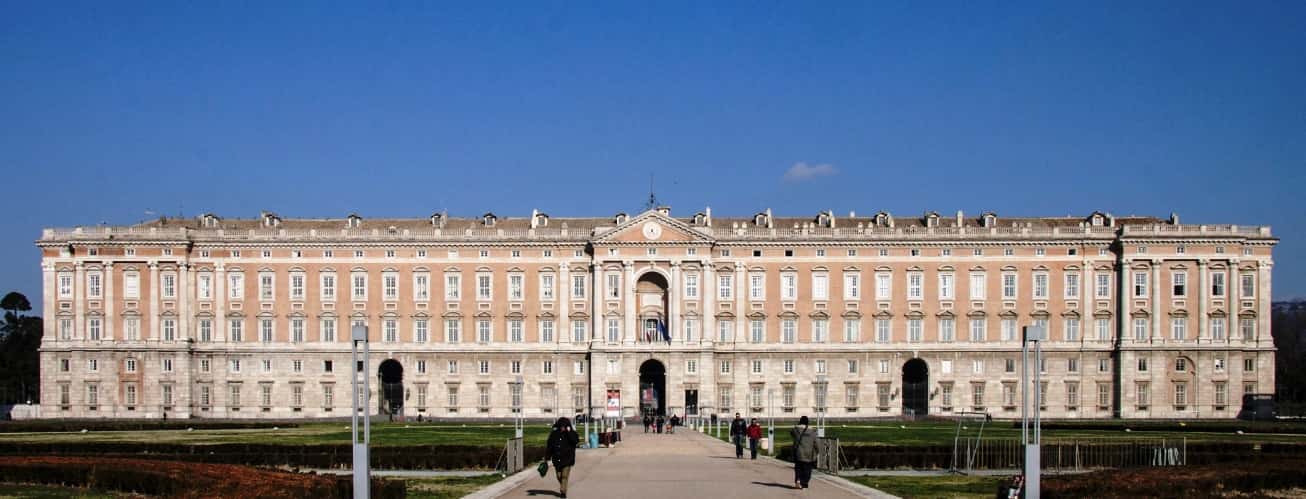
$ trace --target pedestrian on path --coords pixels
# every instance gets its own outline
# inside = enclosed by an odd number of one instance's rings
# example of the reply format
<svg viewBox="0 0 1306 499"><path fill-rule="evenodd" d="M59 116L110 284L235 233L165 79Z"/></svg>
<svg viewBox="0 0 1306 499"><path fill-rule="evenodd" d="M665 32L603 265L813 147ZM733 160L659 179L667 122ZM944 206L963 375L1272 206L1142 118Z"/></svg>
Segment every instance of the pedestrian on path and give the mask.
<svg viewBox="0 0 1306 499"><path fill-rule="evenodd" d="M665 423L665 417L660 415L656 418L656 431L658 434L662 434L664 429Z"/></svg>
<svg viewBox="0 0 1306 499"><path fill-rule="evenodd" d="M673 414L670 420L669 433L674 434L675 429L680 423L680 419L678 415Z"/></svg>
<svg viewBox="0 0 1306 499"><path fill-rule="evenodd" d="M545 459L551 461L555 468L557 480L559 481L559 493L562 498L567 498L568 481L571 469L575 465L576 457L576 449L580 439L572 427L570 420L565 417L560 417L555 423L547 441Z"/></svg>
<svg viewBox="0 0 1306 499"><path fill-rule="evenodd" d="M816 437L816 433L810 429L808 416L802 416L798 425L791 430L791 434L794 445L795 488L806 489L808 487L818 454Z"/></svg>
<svg viewBox="0 0 1306 499"><path fill-rule="evenodd" d="M759 442L762 434L762 429L757 418L752 418L751 423L747 429L747 434L749 441L751 455L751 459L755 460L757 459Z"/></svg>
<svg viewBox="0 0 1306 499"><path fill-rule="evenodd" d="M649 433L653 424L652 417L646 413L643 418L644 430L645 433Z"/></svg>
<svg viewBox="0 0 1306 499"><path fill-rule="evenodd" d="M730 437L735 445L736 457L743 458L743 442L747 434L747 424L737 411L734 419L731 424L730 429Z"/></svg>

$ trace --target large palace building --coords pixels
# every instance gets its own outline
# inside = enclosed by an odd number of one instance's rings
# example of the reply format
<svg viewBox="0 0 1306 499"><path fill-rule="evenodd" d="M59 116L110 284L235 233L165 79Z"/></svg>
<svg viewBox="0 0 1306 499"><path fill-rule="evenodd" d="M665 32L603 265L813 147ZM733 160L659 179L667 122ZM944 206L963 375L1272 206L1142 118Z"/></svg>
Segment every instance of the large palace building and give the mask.
<svg viewBox="0 0 1306 499"><path fill-rule="evenodd" d="M982 412L1001 418L1020 416L1021 328L1037 324L1047 328L1039 403L1046 418L1233 418L1243 395L1274 389L1274 348L1269 329L1273 238L1268 227L1180 224L1177 218L1119 217L1099 212L1077 217L1007 218L998 215L844 216L776 217L768 210L747 218L715 218L709 210L679 219L660 207L631 217L561 218L534 211L529 217L378 219L285 219L269 212L256 219L166 218L127 227L46 229L41 238L46 328L41 350L41 416L83 418L280 418L348 416L351 405L351 329L365 324L370 335L373 413L444 418L546 417L577 414L634 416L642 411L682 414L734 413L791 417L823 411L830 418L849 418Z"/></svg>

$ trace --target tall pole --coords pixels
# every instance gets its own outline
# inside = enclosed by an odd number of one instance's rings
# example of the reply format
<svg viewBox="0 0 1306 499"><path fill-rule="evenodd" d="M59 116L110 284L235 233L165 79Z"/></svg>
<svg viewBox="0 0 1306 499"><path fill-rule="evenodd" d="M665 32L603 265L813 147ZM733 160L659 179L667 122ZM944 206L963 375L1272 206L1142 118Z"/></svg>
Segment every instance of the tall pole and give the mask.
<svg viewBox="0 0 1306 499"><path fill-rule="evenodd" d="M353 362L351 366L352 396L351 428L353 448L353 498L358 499L370 499L370 471L369 467L370 419L368 414L364 412L362 435L359 431L359 409L366 411L370 405L370 373L368 330L366 324L358 324L351 327L351 349ZM360 408L359 357L360 342L362 349L362 399Z"/></svg>
<svg viewBox="0 0 1306 499"><path fill-rule="evenodd" d="M1041 341L1046 337L1046 331L1042 326L1024 326L1022 342L1022 440L1025 448L1024 479L1025 498L1030 499L1038 499L1040 495L1040 480L1041 438L1039 404L1043 395L1039 385L1041 365ZM1029 370L1034 369L1033 377L1035 400L1031 401L1028 395L1030 391L1029 383L1030 379ZM1034 343L1034 361L1031 367L1029 360L1030 343ZM1031 433L1028 412L1033 411L1034 426ZM1031 403L1035 404L1031 410Z"/></svg>
<svg viewBox="0 0 1306 499"><path fill-rule="evenodd" d="M773 389L768 389L767 395L768 401L768 417L769 421L768 434L768 451L771 456L774 456L777 445L775 438L775 428L773 404Z"/></svg>

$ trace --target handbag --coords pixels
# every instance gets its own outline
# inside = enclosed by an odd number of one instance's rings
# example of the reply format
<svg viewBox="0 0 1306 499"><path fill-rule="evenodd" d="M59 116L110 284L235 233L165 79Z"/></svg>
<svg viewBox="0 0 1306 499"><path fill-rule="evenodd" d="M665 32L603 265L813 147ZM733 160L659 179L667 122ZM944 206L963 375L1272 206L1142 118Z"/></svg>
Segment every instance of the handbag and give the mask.
<svg viewBox="0 0 1306 499"><path fill-rule="evenodd" d="M543 460L537 467L537 471L541 477L545 477L547 474L549 465L547 460Z"/></svg>

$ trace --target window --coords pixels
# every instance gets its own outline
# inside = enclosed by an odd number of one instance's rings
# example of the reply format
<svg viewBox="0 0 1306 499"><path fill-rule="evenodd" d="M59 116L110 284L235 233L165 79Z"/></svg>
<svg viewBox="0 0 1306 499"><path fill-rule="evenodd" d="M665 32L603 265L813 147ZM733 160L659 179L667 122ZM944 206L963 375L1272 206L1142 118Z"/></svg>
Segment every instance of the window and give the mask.
<svg viewBox="0 0 1306 499"><path fill-rule="evenodd" d="M413 289L413 299L419 301L427 301L430 297L430 278L429 274L423 273L415 273L413 277L414 278Z"/></svg>
<svg viewBox="0 0 1306 499"><path fill-rule="evenodd" d="M542 320L539 324L539 334L540 342L545 343L553 343L555 334L554 321L550 320Z"/></svg>
<svg viewBox="0 0 1306 499"><path fill-rule="evenodd" d="M290 292L292 300L303 300L305 295L305 276L301 273L292 273L290 276Z"/></svg>
<svg viewBox="0 0 1306 499"><path fill-rule="evenodd" d="M608 299L620 299L621 295L621 291L620 287L621 283L621 278L620 274L614 273L610 273L606 275L607 281L607 295Z"/></svg>
<svg viewBox="0 0 1306 499"><path fill-rule="evenodd" d="M1079 298L1080 292L1080 285L1079 274L1075 273L1067 273L1064 277L1065 284L1064 289L1064 297L1068 299L1075 299Z"/></svg>
<svg viewBox="0 0 1306 499"><path fill-rule="evenodd" d="M852 318L843 320L844 326L844 343L854 343L860 341L860 325L861 321L858 319L850 319Z"/></svg>
<svg viewBox="0 0 1306 499"><path fill-rule="evenodd" d="M445 288L444 292L445 300L451 302L456 302L460 300L461 275L456 273L446 273L444 277L445 279Z"/></svg>
<svg viewBox="0 0 1306 499"><path fill-rule="evenodd" d="M320 293L322 301L334 301L336 297L336 278L335 274L329 273L324 273L320 275Z"/></svg>
<svg viewBox="0 0 1306 499"><path fill-rule="evenodd" d="M69 299L73 297L73 275L67 272L63 272L58 274L58 292L59 298L65 299ZM89 280L89 274L88 275L88 282Z"/></svg>
<svg viewBox="0 0 1306 499"><path fill-rule="evenodd" d="M761 320L750 320L750 342L757 344L765 342L765 327L764 329L765 322Z"/></svg>
<svg viewBox="0 0 1306 499"><path fill-rule="evenodd" d="M607 341L610 343L616 343L621 340L620 325L620 319L609 318L607 322Z"/></svg>
<svg viewBox="0 0 1306 499"><path fill-rule="evenodd" d="M940 367L943 374L952 374L953 370L953 361L948 359L940 361Z"/></svg>
<svg viewBox="0 0 1306 499"><path fill-rule="evenodd" d="M137 362L134 358L129 358L125 360L125 371L129 373L133 373L137 371Z"/></svg>
<svg viewBox="0 0 1306 499"><path fill-rule="evenodd" d="M124 278L123 288L124 290L124 298L135 299L140 298L140 276L138 272L130 271L123 274ZM232 274L236 276L240 274Z"/></svg>
<svg viewBox="0 0 1306 499"><path fill-rule="evenodd" d="M879 367L878 372L881 374L887 374L889 371L889 360L879 360Z"/></svg>
<svg viewBox="0 0 1306 499"><path fill-rule="evenodd" d="M1187 394L1187 382L1174 382L1174 404L1177 408L1182 410L1187 404L1188 399Z"/></svg>
<svg viewBox="0 0 1306 499"><path fill-rule="evenodd" d="M1182 340L1186 339L1186 335L1187 319L1184 317L1174 317L1171 321L1172 340Z"/></svg>
<svg viewBox="0 0 1306 499"><path fill-rule="evenodd" d="M1110 274L1100 273L1095 275L1096 285L1095 296L1098 298L1110 298L1111 294L1111 278Z"/></svg>
<svg viewBox="0 0 1306 499"><path fill-rule="evenodd" d="M1225 273L1221 271L1211 273L1211 295L1215 297L1223 297L1225 294Z"/></svg>
<svg viewBox="0 0 1306 499"><path fill-rule="evenodd" d="M1009 248L1004 248L1003 253L1004 256L1014 256L1014 250L1015 249L1007 247Z"/></svg>
<svg viewBox="0 0 1306 499"><path fill-rule="evenodd" d="M201 300L209 300L213 298L213 276L208 273L202 273L197 275L197 298Z"/></svg>
<svg viewBox="0 0 1306 499"><path fill-rule="evenodd" d="M751 373L757 375L763 374L763 368L764 364L762 360L753 360L751 363Z"/></svg>
<svg viewBox="0 0 1306 499"><path fill-rule="evenodd" d="M939 291L939 298L943 300L950 300L954 298L954 288L955 278L954 274L948 273L942 273L938 275Z"/></svg>
<svg viewBox="0 0 1306 499"><path fill-rule="evenodd" d="M1185 272L1174 272L1172 275L1172 296L1177 298L1186 296L1186 283L1187 281Z"/></svg>
<svg viewBox="0 0 1306 499"><path fill-rule="evenodd" d="M764 274L749 274L749 298L756 301L765 299L764 292Z"/></svg>
<svg viewBox="0 0 1306 499"><path fill-rule="evenodd" d="M521 362L522 361L514 360L510 362L510 374L521 374L522 371Z"/></svg>
<svg viewBox="0 0 1306 499"><path fill-rule="evenodd" d="M477 300L482 301L486 301L492 299L492 275L485 273L479 273L476 275L477 281Z"/></svg>
<svg viewBox="0 0 1306 499"><path fill-rule="evenodd" d="M490 374L490 362L486 360L482 360L478 362L478 374Z"/></svg>
<svg viewBox="0 0 1306 499"><path fill-rule="evenodd" d="M731 361L727 360L722 360L719 365L719 370L720 374L730 374L732 369Z"/></svg>
<svg viewBox="0 0 1306 499"><path fill-rule="evenodd" d="M243 320L239 319L231 319L229 322L229 333L228 337L231 342L239 342L243 341Z"/></svg>
<svg viewBox="0 0 1306 499"><path fill-rule="evenodd" d="M394 319L387 319L383 321L383 341L389 343L393 343L398 341L398 329L397 325L398 321Z"/></svg>
<svg viewBox="0 0 1306 499"><path fill-rule="evenodd" d="M844 273L844 300L856 300L860 299L860 273Z"/></svg>
<svg viewBox="0 0 1306 499"><path fill-rule="evenodd" d="M332 360L324 360L322 364L322 373L332 373L334 370L334 364Z"/></svg>
<svg viewBox="0 0 1306 499"><path fill-rule="evenodd" d="M1181 373L1187 371L1187 361L1184 357L1180 357L1175 360L1175 372L1179 372Z"/></svg>
<svg viewBox="0 0 1306 499"><path fill-rule="evenodd" d="M320 325L320 341L325 342L334 342L336 337L336 321L332 318L322 318Z"/></svg>
<svg viewBox="0 0 1306 499"><path fill-rule="evenodd" d="M1069 407L1077 407L1079 404L1079 382L1066 382L1065 386L1066 392L1066 405Z"/></svg>
<svg viewBox="0 0 1306 499"><path fill-rule="evenodd" d="M1251 298L1255 297L1255 275L1251 273L1242 273L1240 276L1240 298Z"/></svg>
<svg viewBox="0 0 1306 499"><path fill-rule="evenodd" d="M890 319L876 319L875 322L876 332L875 341L878 343L887 343L890 341L891 321Z"/></svg>
<svg viewBox="0 0 1306 499"><path fill-rule="evenodd" d="M1228 395L1227 383L1223 382L1214 382L1214 404L1217 408L1221 408L1226 405L1227 405Z"/></svg>
<svg viewBox="0 0 1306 499"><path fill-rule="evenodd" d="M1098 393L1097 402L1099 407L1104 409L1111 407L1111 384L1107 383L1097 383Z"/></svg>
<svg viewBox="0 0 1306 499"><path fill-rule="evenodd" d="M573 361L573 374L579 376L585 374L585 361Z"/></svg>
<svg viewBox="0 0 1306 499"><path fill-rule="evenodd" d="M545 360L542 364L542 373L546 375L550 375L554 373L554 369L553 362L549 360Z"/></svg>
<svg viewBox="0 0 1306 499"><path fill-rule="evenodd" d="M509 337L509 342L519 343L524 341L523 322L524 321L515 319L508 321Z"/></svg>
<svg viewBox="0 0 1306 499"><path fill-rule="evenodd" d="M1047 273L1035 273L1033 276L1033 298L1038 299L1047 299L1049 296L1049 277Z"/></svg>
<svg viewBox="0 0 1306 499"><path fill-rule="evenodd" d="M733 341L733 334L734 326L733 321L722 320L717 322L718 333L717 342L726 343Z"/></svg>
<svg viewBox="0 0 1306 499"><path fill-rule="evenodd" d="M875 277L876 279L876 300L891 300L891 274L885 273L877 273Z"/></svg>
<svg viewBox="0 0 1306 499"><path fill-rule="evenodd" d="M125 319L124 320L124 339L131 341L136 341L141 339L140 330L140 319L135 317L130 317Z"/></svg>
<svg viewBox="0 0 1306 499"><path fill-rule="evenodd" d="M509 281L509 299L515 301L520 301L524 299L524 276L519 273L513 273L508 275Z"/></svg>
<svg viewBox="0 0 1306 499"><path fill-rule="evenodd" d="M458 365L458 360L449 360L447 363L447 374L458 374L459 370Z"/></svg>
<svg viewBox="0 0 1306 499"><path fill-rule="evenodd" d="M1225 318L1210 318L1210 325L1211 339L1214 341L1222 341L1226 339Z"/></svg>
<svg viewBox="0 0 1306 499"><path fill-rule="evenodd" d="M367 275L363 273L355 273L351 275L352 283L352 295L353 300L367 300Z"/></svg>
<svg viewBox="0 0 1306 499"><path fill-rule="evenodd" d="M260 322L260 341L264 343L270 343L273 341L274 331L273 319L262 319Z"/></svg>
<svg viewBox="0 0 1306 499"><path fill-rule="evenodd" d="M555 275L549 273L540 275L540 299L544 301L553 301L555 297Z"/></svg>
<svg viewBox="0 0 1306 499"><path fill-rule="evenodd" d="M1134 318L1134 337L1136 341L1145 341L1149 338L1148 329L1149 326L1147 318Z"/></svg>
<svg viewBox="0 0 1306 499"><path fill-rule="evenodd" d="M1046 252L1045 248L1039 247L1035 249L1035 255L1038 256L1045 256Z"/></svg>
<svg viewBox="0 0 1306 499"><path fill-rule="evenodd" d="M577 320L572 322L572 342L581 343L586 341L588 336L586 330L586 322L582 320Z"/></svg>
<svg viewBox="0 0 1306 499"><path fill-rule="evenodd" d="M684 298L690 299L694 299L698 298L699 282L699 274L684 274Z"/></svg>
<svg viewBox="0 0 1306 499"><path fill-rule="evenodd" d="M919 272L908 272L908 299L919 300L923 298L923 274Z"/></svg>
<svg viewBox="0 0 1306 499"><path fill-rule="evenodd" d="M162 298L176 298L177 292L177 276L173 273L165 273L161 275L162 293Z"/></svg>
<svg viewBox="0 0 1306 499"><path fill-rule="evenodd" d="M1009 358L1004 360L1004 372L1009 374L1016 372L1015 364L1015 360Z"/></svg>
<svg viewBox="0 0 1306 499"><path fill-rule="evenodd" d="M1003 383L1002 398L1003 407L1013 407L1016 405L1015 396L1015 391L1016 385L1013 383Z"/></svg>
<svg viewBox="0 0 1306 499"><path fill-rule="evenodd" d="M686 365L685 372L688 374L697 374L697 364L696 360L691 359L686 361Z"/></svg>
<svg viewBox="0 0 1306 499"><path fill-rule="evenodd" d="M455 318L444 320L445 332L445 343L459 343L461 340L461 320ZM424 342L426 333L426 320L420 320L416 323L421 329L419 330L420 336L419 342ZM489 321L478 321L478 324L488 324ZM486 338L483 342L488 342L488 333L487 331Z"/></svg>
<svg viewBox="0 0 1306 499"><path fill-rule="evenodd" d="M953 342L955 339L955 321L952 319L941 319L938 321L939 333L939 338L941 342Z"/></svg>
<svg viewBox="0 0 1306 499"><path fill-rule="evenodd" d="M1134 272L1134 285L1133 289L1135 298L1146 298L1148 295L1147 291L1148 281L1148 276L1147 272Z"/></svg>
<svg viewBox="0 0 1306 499"><path fill-rule="evenodd" d="M1016 330L1017 328L1015 319L1001 319L1000 326L1001 341L1016 341Z"/></svg>
<svg viewBox="0 0 1306 499"><path fill-rule="evenodd" d="M970 282L970 287L969 298L973 300L984 300L986 297L986 274L982 273L971 273L969 278Z"/></svg>
<svg viewBox="0 0 1306 499"><path fill-rule="evenodd" d="M230 359L229 364L229 369L231 373L241 373L241 359Z"/></svg>
<svg viewBox="0 0 1306 499"><path fill-rule="evenodd" d="M571 295L573 299L584 299L586 295L586 284L587 276L582 274L580 275L573 275L572 280Z"/></svg>
<svg viewBox="0 0 1306 499"><path fill-rule="evenodd" d="M102 323L100 318L97 317L87 318L87 336L89 340L96 341L100 340L102 336Z"/></svg>
<svg viewBox="0 0 1306 499"><path fill-rule="evenodd" d="M920 256L920 250L916 248L913 248L909 250L909 252L910 256L915 257Z"/></svg>
<svg viewBox="0 0 1306 499"><path fill-rule="evenodd" d="M1111 328L1110 319L1104 318L1099 318L1095 320L1096 339L1100 341L1107 341L1111 339Z"/></svg>
<svg viewBox="0 0 1306 499"><path fill-rule="evenodd" d="M1079 341L1080 335L1080 318L1070 317L1072 318L1066 318L1064 322L1064 335L1065 341L1071 342L1075 342Z"/></svg>
<svg viewBox="0 0 1306 499"><path fill-rule="evenodd" d="M793 273L781 273L781 285L782 299L791 301L797 299L798 292L797 279L797 275Z"/></svg>
<svg viewBox="0 0 1306 499"><path fill-rule="evenodd" d="M212 342L213 338L212 321L211 319L200 319L198 322L198 328L199 341L205 343Z"/></svg>
<svg viewBox="0 0 1306 499"><path fill-rule="evenodd" d="M1222 356L1216 356L1213 361L1213 368L1215 372L1224 372L1226 368L1226 359Z"/></svg>
<svg viewBox="0 0 1306 499"><path fill-rule="evenodd" d="M922 319L908 319L908 342L920 342L923 340Z"/></svg>
<svg viewBox="0 0 1306 499"><path fill-rule="evenodd" d="M984 374L985 370L984 361L983 359L972 359L972 374Z"/></svg>
<svg viewBox="0 0 1306 499"><path fill-rule="evenodd" d="M984 342L986 338L986 320L982 318L975 318L970 320L970 342Z"/></svg>
<svg viewBox="0 0 1306 499"><path fill-rule="evenodd" d="M1002 299L1015 299L1017 291L1017 275L1013 273L1003 273L1001 277L1002 279Z"/></svg>
<svg viewBox="0 0 1306 499"><path fill-rule="evenodd" d="M794 360L790 359L785 359L782 364L783 364L783 372L786 374L793 374L795 370Z"/></svg>
<svg viewBox="0 0 1306 499"><path fill-rule="evenodd" d="M781 343L794 343L796 339L796 320L792 319L783 319L781 322Z"/></svg>
<svg viewBox="0 0 1306 499"><path fill-rule="evenodd" d="M273 300L275 291L274 286L274 274L268 273L259 273L259 294L260 300L267 301Z"/></svg>
<svg viewBox="0 0 1306 499"><path fill-rule="evenodd" d="M1137 371L1141 373L1142 372L1148 372L1149 368L1149 363L1147 357L1141 357L1137 359Z"/></svg>
<svg viewBox="0 0 1306 499"><path fill-rule="evenodd" d="M449 412L457 412L459 404L458 391L458 385L448 385L446 393L446 403Z"/></svg>
<svg viewBox="0 0 1306 499"><path fill-rule="evenodd" d="M718 299L723 301L731 300L733 296L733 275L718 275Z"/></svg>
<svg viewBox="0 0 1306 499"><path fill-rule="evenodd" d="M476 341L483 344L491 342L492 338L492 323L488 320L478 320L476 323L477 332ZM459 325L457 320L446 320L446 342L456 342ZM453 332L453 336L450 336L451 329ZM450 324L451 321L456 324Z"/></svg>
<svg viewBox="0 0 1306 499"><path fill-rule="evenodd" d="M1256 341L1256 320L1252 318L1241 318L1239 321L1239 332L1242 340L1247 341Z"/></svg>
<svg viewBox="0 0 1306 499"><path fill-rule="evenodd" d="M887 383L877 383L876 387L877 389L877 405L883 410L888 410L890 399L890 385Z"/></svg>
<svg viewBox="0 0 1306 499"><path fill-rule="evenodd" d="M829 300L829 278L828 274L822 273L817 273L812 275L812 300Z"/></svg>

